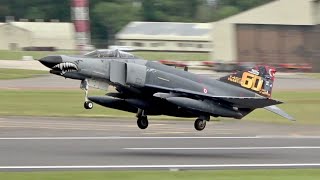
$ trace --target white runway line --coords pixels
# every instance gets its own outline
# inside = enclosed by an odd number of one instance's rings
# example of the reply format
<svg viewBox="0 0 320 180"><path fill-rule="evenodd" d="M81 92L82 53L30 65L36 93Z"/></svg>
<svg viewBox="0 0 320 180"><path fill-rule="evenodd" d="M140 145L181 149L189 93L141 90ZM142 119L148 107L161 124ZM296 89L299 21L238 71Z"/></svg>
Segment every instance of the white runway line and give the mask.
<svg viewBox="0 0 320 180"><path fill-rule="evenodd" d="M278 147L274 146L276 147L203 147L185 148L138 148L124 148L122 149L131 150L267 150L284 149L320 149L320 146L294 146Z"/></svg>
<svg viewBox="0 0 320 180"><path fill-rule="evenodd" d="M77 165L79 166L75 165L66 166L68 165L58 166L0 166L0 169L8 169L6 170L13 169L66 169L140 169L145 169L166 168L269 168L284 167L282 168L289 167L320 167L320 163L294 163L292 164L206 164L200 165L202 164L194 165Z"/></svg>
<svg viewBox="0 0 320 180"><path fill-rule="evenodd" d="M151 139L320 139L320 136L210 136L212 137L204 136L193 136L189 137L177 136L176 137L172 136L161 136L163 137L158 136L154 136L142 137L138 136L134 137L120 136L96 136L98 137L92 136L88 137L78 136L80 137L74 136L75 137L69 136L71 137L0 137L0 140L130 140Z"/></svg>
<svg viewBox="0 0 320 180"><path fill-rule="evenodd" d="M164 137L157 136L141 137L131 137L111 136L106 136L100 137L102 136L98 137L4 137L0 138L0 140L125 140L138 139L136 140L145 139L259 139L259 137L251 136L253 137L168 137L164 136Z"/></svg>

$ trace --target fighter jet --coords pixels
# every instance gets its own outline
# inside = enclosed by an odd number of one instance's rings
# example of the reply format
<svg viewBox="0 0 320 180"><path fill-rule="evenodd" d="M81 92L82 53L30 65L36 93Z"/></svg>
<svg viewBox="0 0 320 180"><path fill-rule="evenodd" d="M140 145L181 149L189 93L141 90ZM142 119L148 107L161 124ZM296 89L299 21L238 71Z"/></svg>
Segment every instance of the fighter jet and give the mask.
<svg viewBox="0 0 320 180"><path fill-rule="evenodd" d="M204 129L211 116L216 117L224 117L241 119L254 110L258 108L263 108L293 121L293 118L274 105L283 103L277 100L271 99L271 95L274 81L275 69L267 66L260 66L247 70L233 73L218 79L197 75L187 71L170 66L167 66L155 61L150 61L137 57L130 53L114 49L116 50L96 50L81 56L61 55L53 55L44 57L39 60L42 64L51 69L50 73L64 77L82 81L79 87L85 91L84 108L89 109L93 109L93 103L106 107L129 112L136 113L138 127L142 129L146 129L149 123L147 117L153 115L165 115L179 117L195 117L194 128L199 131ZM107 91L109 86L114 86L117 92L110 92L103 96L88 96L88 91L89 87L97 88Z"/></svg>

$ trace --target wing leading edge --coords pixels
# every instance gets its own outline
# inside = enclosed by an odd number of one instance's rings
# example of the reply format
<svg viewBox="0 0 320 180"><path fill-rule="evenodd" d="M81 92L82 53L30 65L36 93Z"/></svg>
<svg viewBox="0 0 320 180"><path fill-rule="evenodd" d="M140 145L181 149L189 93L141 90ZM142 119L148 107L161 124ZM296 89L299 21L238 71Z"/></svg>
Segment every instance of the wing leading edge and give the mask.
<svg viewBox="0 0 320 180"><path fill-rule="evenodd" d="M243 108L262 108L268 106L279 104L283 103L283 102L276 100L264 97L246 97L226 96L217 96L200 92L192 91L184 89L174 88L172 89L165 89L168 91L175 94L186 95L189 97L200 97L208 99L212 99L229 103L235 105L236 107ZM157 87L153 86L151 87L155 88Z"/></svg>

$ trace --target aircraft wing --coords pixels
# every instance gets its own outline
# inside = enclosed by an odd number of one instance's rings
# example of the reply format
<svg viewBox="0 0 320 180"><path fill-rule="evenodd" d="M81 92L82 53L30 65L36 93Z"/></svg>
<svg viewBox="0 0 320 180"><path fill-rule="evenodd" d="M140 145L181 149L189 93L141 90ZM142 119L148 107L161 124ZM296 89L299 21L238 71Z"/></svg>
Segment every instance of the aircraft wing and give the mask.
<svg viewBox="0 0 320 180"><path fill-rule="evenodd" d="M170 89L166 88L165 90L170 92L170 93L188 96L188 97L192 97L197 99L201 98L212 99L218 101L222 101L227 103L232 104L239 108L262 108L268 106L279 104L283 103L282 102L264 97L246 97L226 96L218 96L210 94L199 92L187 90L186 89L174 88ZM153 96L160 97L164 97L169 95L165 95L162 93L155 93L155 95ZM152 84L152 88L157 88L162 89L162 87L154 86Z"/></svg>
<svg viewBox="0 0 320 180"><path fill-rule="evenodd" d="M279 101L264 97L247 97L227 96L219 96L198 92L182 89L173 89L172 91L176 93L183 93L196 95L204 97L210 98L227 102L235 105L240 108L262 108L268 106L284 103L280 101Z"/></svg>
<svg viewBox="0 0 320 180"><path fill-rule="evenodd" d="M166 91L168 93L158 92L160 93L155 93L154 96L157 97L165 99L172 97L178 96L180 95L190 97L196 99L202 98L211 99L231 104L239 108L248 108L250 109L263 108L279 115L290 120L294 120L294 118L289 115L275 105L283 103L283 102L265 97L246 97L224 96L217 96L215 95L192 91L183 89L176 88L170 89L171 88L162 89L160 86L159 88ZM152 86L152 88L158 88L153 86Z"/></svg>

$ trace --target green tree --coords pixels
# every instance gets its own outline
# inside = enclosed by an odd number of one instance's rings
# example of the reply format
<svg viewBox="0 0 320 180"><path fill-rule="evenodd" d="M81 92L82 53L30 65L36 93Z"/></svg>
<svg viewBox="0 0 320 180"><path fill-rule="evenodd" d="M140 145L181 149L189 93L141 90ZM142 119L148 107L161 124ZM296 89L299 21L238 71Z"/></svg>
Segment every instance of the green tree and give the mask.
<svg viewBox="0 0 320 180"><path fill-rule="evenodd" d="M224 6L218 9L213 13L212 14L212 21L216 21L223 18L236 14L240 12L240 8L239 10L236 6Z"/></svg>
<svg viewBox="0 0 320 180"><path fill-rule="evenodd" d="M24 17L28 19L33 19L42 18L46 17L46 13L45 15L44 11L37 7L31 7L33 8L29 8L26 13Z"/></svg>
<svg viewBox="0 0 320 180"><path fill-rule="evenodd" d="M139 8L134 6L133 5L133 4L127 1L122 1L122 3L112 2L103 2L96 4L94 8L93 9L93 13L97 19L96 20L100 21L102 25L106 28L107 32L107 36L110 41L114 38L114 34L119 31L122 27L129 23L130 21L139 20Z"/></svg>

